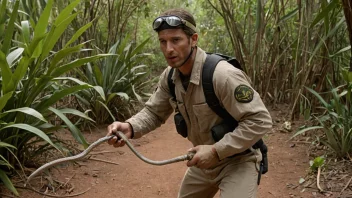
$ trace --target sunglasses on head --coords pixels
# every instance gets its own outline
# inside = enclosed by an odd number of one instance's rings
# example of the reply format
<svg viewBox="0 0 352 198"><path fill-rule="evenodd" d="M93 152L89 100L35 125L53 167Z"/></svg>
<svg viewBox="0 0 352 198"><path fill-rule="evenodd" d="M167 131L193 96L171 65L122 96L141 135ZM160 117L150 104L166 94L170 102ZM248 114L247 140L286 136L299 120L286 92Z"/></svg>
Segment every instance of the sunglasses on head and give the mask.
<svg viewBox="0 0 352 198"><path fill-rule="evenodd" d="M183 24L191 29L195 32L196 32L196 27L194 25L187 21L177 16L163 16L156 18L153 23L153 29L156 30L161 26L164 21L170 26L175 27L176 27Z"/></svg>

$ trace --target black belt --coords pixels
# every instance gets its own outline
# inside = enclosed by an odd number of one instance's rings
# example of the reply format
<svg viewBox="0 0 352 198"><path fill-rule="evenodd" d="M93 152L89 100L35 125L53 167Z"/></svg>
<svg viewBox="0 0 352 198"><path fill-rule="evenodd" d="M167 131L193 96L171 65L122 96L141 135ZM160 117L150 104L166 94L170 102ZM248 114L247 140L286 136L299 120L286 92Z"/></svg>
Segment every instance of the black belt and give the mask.
<svg viewBox="0 0 352 198"><path fill-rule="evenodd" d="M252 152L250 149L248 149L240 153L238 153L228 157L229 158L231 158L239 156L248 154Z"/></svg>

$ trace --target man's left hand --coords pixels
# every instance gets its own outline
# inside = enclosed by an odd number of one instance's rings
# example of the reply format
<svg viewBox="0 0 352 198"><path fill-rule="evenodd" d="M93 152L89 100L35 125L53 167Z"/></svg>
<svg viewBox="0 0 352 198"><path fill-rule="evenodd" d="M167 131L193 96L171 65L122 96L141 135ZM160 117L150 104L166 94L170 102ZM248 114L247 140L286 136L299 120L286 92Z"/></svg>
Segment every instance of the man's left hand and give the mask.
<svg viewBox="0 0 352 198"><path fill-rule="evenodd" d="M213 145L200 145L189 149L189 152L195 152L195 154L192 159L193 160L188 161L187 164L188 167L195 166L201 169L207 169L214 166L215 165L219 162L219 158L215 148Z"/></svg>

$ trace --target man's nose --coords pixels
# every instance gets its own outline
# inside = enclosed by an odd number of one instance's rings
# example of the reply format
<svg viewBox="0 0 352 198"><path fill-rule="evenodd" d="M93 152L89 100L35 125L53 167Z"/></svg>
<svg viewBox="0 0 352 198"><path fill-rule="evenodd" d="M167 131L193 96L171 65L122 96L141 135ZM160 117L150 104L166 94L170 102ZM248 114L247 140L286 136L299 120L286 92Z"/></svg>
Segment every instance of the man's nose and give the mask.
<svg viewBox="0 0 352 198"><path fill-rule="evenodd" d="M174 48L171 42L167 42L166 51L168 52L170 52L174 51Z"/></svg>

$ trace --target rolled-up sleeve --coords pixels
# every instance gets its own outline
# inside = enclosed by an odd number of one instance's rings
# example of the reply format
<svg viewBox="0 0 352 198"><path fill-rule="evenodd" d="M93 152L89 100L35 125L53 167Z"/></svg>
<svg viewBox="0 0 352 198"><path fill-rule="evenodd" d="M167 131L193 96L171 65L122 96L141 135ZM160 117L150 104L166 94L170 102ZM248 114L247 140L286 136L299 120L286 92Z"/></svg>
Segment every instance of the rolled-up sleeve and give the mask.
<svg viewBox="0 0 352 198"><path fill-rule="evenodd" d="M134 133L134 138L138 138L160 126L166 121L173 111L170 101L171 101L171 97L167 83L167 79L168 73L170 69L166 68L160 77L157 87L153 94L145 104L145 107L139 112L135 115L125 121L130 123L133 129Z"/></svg>
<svg viewBox="0 0 352 198"><path fill-rule="evenodd" d="M219 64L214 73L214 88L217 96L221 102L223 107L238 121L238 127L232 132L228 133L219 141L214 145L219 156L220 160L233 155L244 151L252 146L270 130L272 126L272 119L260 96L251 86L248 79L241 70L235 69L223 64ZM242 99L235 95L239 87L243 87L249 94L247 98Z"/></svg>

